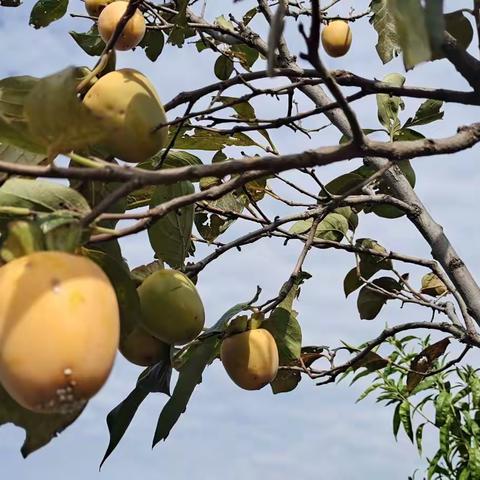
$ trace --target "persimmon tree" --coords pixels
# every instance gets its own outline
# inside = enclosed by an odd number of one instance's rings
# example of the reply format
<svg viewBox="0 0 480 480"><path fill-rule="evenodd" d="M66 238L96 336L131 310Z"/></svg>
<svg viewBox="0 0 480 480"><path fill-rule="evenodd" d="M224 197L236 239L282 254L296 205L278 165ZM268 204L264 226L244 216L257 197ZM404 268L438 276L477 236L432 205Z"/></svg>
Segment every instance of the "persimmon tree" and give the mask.
<svg viewBox="0 0 480 480"><path fill-rule="evenodd" d="M208 365L219 359L223 339L260 327L271 334L278 350L280 368L270 386L274 394L287 395L303 378L320 386L346 379L370 378L371 383L361 398L373 393L392 409L394 435L402 428L421 453L424 429L438 432L438 449L428 460L427 478L480 479L480 376L466 361L469 351L480 347L480 288L434 215L416 194L414 165L424 157L460 153L480 142L480 123L447 125L452 134L443 138L427 138L421 133L423 125L441 121L449 104L480 106L480 60L473 40L480 32L480 1L472 0L470 9L447 11L441 0L375 0L348 11L343 0L249 0L237 1L244 10L242 17L229 14L230 2L224 2L225 15L208 19L206 2L179 0L168 2L130 0L113 23L96 19L112 2L92 2L70 1L71 16L85 18L86 32L71 32L71 38L87 55L91 67L70 67L44 78L21 76L0 79L1 260L6 263L31 250L38 233L44 249L80 252L101 266L116 291L121 317L121 337L126 338L139 324L142 314L137 289L148 276L165 267L179 270L194 283L202 283L202 273L229 252L242 256L244 247L273 237L298 246L298 258L289 277L281 280L275 298L264 298L260 285L253 298L243 303L232 297L232 307L217 321L207 317L207 327L190 343L161 350L164 358L144 370L131 392L106 418L111 437L104 460L112 453L144 399L156 391L170 396L159 416L153 444L166 439L187 406ZM195 56L206 50L215 53L212 68L218 80L177 94L163 105L167 117L149 128L148 135L125 136L137 124L151 121L145 104L127 130L109 130L89 99L96 87L99 99L106 99L114 83L105 80L115 69L115 51L132 47L127 35L134 19L140 25L134 36L135 52L155 62L165 49L186 48ZM343 341L336 345L303 346L300 319L294 309L302 283L313 281L302 265L320 249L351 257L352 266L339 289L357 298L358 314L361 320L375 321L386 303L418 305L416 318L378 326L378 336L355 346ZM325 55L343 56L351 45L350 23L363 22L378 33L378 43L369 50L386 64L400 54L405 70L390 73L381 80L326 67ZM43 445L77 418L80 412L43 414L22 409L2 388L0 392L0 423L12 422L26 429L25 456ZM379 227L405 215L431 249L431 256L423 259L378 243L374 238L357 238L356 229L366 215L375 216ZM462 91L411 84L407 73L422 62L448 61L469 87ZM117 239L131 236L148 230L153 262L143 266L127 265ZM69 0L39 0L31 9L30 26L46 29L53 21L65 21ZM270 134L274 129L303 138L305 150L287 154L278 150ZM355 109L360 98L378 111L378 125L361 125ZM119 92L112 96L111 117L125 115L138 91L127 98ZM317 134L321 121L338 129L338 144L324 145ZM344 167L343 175L327 179L321 167L335 163ZM242 226L242 235L225 242L221 236L235 223ZM279 215L272 216L261 206L266 199L275 204ZM0 0L0 7L28 8L15 0ZM208 245L211 253L200 258L194 247L199 243ZM402 112L407 101L417 112L406 120ZM283 115L272 119L268 106L283 107ZM300 51L293 50L286 39L296 34ZM422 277L408 275L411 266L425 270ZM346 160L361 159L364 163L353 171ZM171 369L179 372L170 394ZM336 22L341 30L321 35ZM248 147L257 151L249 156L241 150Z"/></svg>

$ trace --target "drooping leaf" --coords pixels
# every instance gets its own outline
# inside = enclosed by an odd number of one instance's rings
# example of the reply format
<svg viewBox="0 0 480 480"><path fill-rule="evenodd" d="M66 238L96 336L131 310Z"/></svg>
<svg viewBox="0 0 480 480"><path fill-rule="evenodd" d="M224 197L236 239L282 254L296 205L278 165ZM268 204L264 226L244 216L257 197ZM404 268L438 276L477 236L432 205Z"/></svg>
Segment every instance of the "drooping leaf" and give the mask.
<svg viewBox="0 0 480 480"><path fill-rule="evenodd" d="M413 429L411 417L411 411L410 404L406 399L400 404L399 414L401 422L406 434L413 443L414 441L413 433Z"/></svg>
<svg viewBox="0 0 480 480"><path fill-rule="evenodd" d="M339 242L346 234L349 228L348 222L344 215L337 213L330 213L319 223L316 230L315 237L324 240ZM289 229L289 233L301 235L307 234L313 225L313 218L303 220L299 220Z"/></svg>
<svg viewBox="0 0 480 480"><path fill-rule="evenodd" d="M29 24L36 28L36 29L48 26L51 23L63 17L67 11L68 5L68 0L38 0L36 4L33 7L30 16Z"/></svg>
<svg viewBox="0 0 480 480"><path fill-rule="evenodd" d="M355 187L362 183L364 181L364 177L354 172L349 172L351 173L344 174L332 180L324 186L326 191L327 192L321 191L319 196L323 197L328 198L328 194L333 195L342 195L351 190L353 195L359 192L355 190Z"/></svg>
<svg viewBox="0 0 480 480"><path fill-rule="evenodd" d="M376 273L381 270L392 270L392 261L387 257L388 253L386 249L373 239L366 238L356 239L355 246L359 248L371 250L385 255L385 257L378 256L364 252L359 254L359 265L348 272L344 279L344 291L346 298L351 293L356 290L364 284L364 280L368 280Z"/></svg>
<svg viewBox="0 0 480 480"><path fill-rule="evenodd" d="M150 393L159 392L170 396L170 381L172 370L170 364L162 362L143 371L138 380L136 386L128 396L116 407L108 414L106 419L110 437L108 446L104 456L100 464L100 468L116 447L122 438L141 404Z"/></svg>
<svg viewBox="0 0 480 480"><path fill-rule="evenodd" d="M34 140L47 149L50 155L67 152L71 150L79 149L95 143L109 133L99 118L95 117L83 104L77 95L76 89L80 81L85 75L85 70L78 68L67 68L55 74L40 79L31 90L25 100L24 113L28 123L29 130Z"/></svg>
<svg viewBox="0 0 480 480"><path fill-rule="evenodd" d="M400 129L401 124L398 115L400 111L404 109L404 101L399 97L382 93L376 95L378 115L378 118L380 122L387 130L392 137L396 131ZM405 77L397 73L392 73L383 78L382 82L397 87L402 87L406 81Z"/></svg>
<svg viewBox="0 0 480 480"><path fill-rule="evenodd" d="M137 293L136 286L129 274L128 266L122 261L121 257L117 258L97 250L89 249L85 251L87 256L101 267L109 279L114 289L116 294L120 312L120 334L122 338L127 337L131 332L141 321L141 312L140 301Z"/></svg>
<svg viewBox="0 0 480 480"><path fill-rule="evenodd" d="M147 277L159 270L164 269L164 263L158 260L156 260L148 264L139 266L133 269L130 273L130 275L136 286L136 287L140 286Z"/></svg>
<svg viewBox="0 0 480 480"><path fill-rule="evenodd" d="M46 149L32 138L24 112L24 108L25 100L39 80L38 78L27 76L19 76L15 77L11 77L0 80L0 142L36 153L45 155Z"/></svg>
<svg viewBox="0 0 480 480"><path fill-rule="evenodd" d="M443 295L449 291L446 286L443 282L435 273L430 273L423 276L422 279L421 293L435 297Z"/></svg>
<svg viewBox="0 0 480 480"><path fill-rule="evenodd" d="M97 56L101 55L106 46L105 43L100 36L96 24L94 24L91 29L86 32L79 32L71 31L69 32L71 36L75 41L88 55L93 56Z"/></svg>
<svg viewBox="0 0 480 480"><path fill-rule="evenodd" d="M250 72L251 68L260 56L259 51L247 45L242 43L243 44L233 45L229 52L230 55L238 60L244 69Z"/></svg>
<svg viewBox="0 0 480 480"><path fill-rule="evenodd" d="M435 121L443 119L444 114L441 110L443 106L443 101L429 99L424 102L421 105L418 109L413 118L410 118L407 120L402 128L407 128L415 126L423 125L431 123Z"/></svg>
<svg viewBox="0 0 480 480"><path fill-rule="evenodd" d="M42 180L35 180L23 178L11 178L4 183L0 188L0 206L21 207L41 212L55 212L61 210L66 210L81 215L85 215L90 211L90 207L84 197L74 190L58 183Z"/></svg>
<svg viewBox="0 0 480 480"><path fill-rule="evenodd" d="M159 258L167 263L173 268L177 268L182 266L190 248L191 242L191 236L194 214L194 205L189 205L168 213L153 223L148 230L149 239L152 247ZM194 193L194 188L191 182L184 181L169 185L161 185L156 188L152 196L150 204L150 208L154 208L178 197Z"/></svg>
<svg viewBox="0 0 480 480"><path fill-rule="evenodd" d="M217 78L221 80L226 80L230 77L233 72L234 67L233 63L231 59L224 55L220 55L217 59L214 66L214 72Z"/></svg>
<svg viewBox="0 0 480 480"><path fill-rule="evenodd" d="M120 187L122 183L116 182L105 182L88 180L72 179L70 182L70 186L80 193L88 202L91 208L96 207L102 200ZM125 212L127 199L122 197L108 207L105 211L105 213L111 213L120 214ZM103 227L110 228L114 228L118 220L102 220L96 223ZM116 165L118 163L114 161Z"/></svg>
<svg viewBox="0 0 480 480"><path fill-rule="evenodd" d="M467 50L473 39L474 33L473 27L468 19L465 15L465 12L461 10L457 10L444 15L444 26L447 32L455 38L459 46L464 49ZM444 58L444 54L441 48L443 41L443 29L442 32L442 37L437 40L437 42L432 42L432 60Z"/></svg>
<svg viewBox="0 0 480 480"><path fill-rule="evenodd" d="M396 30L393 16L388 8L388 0L372 0L370 4L370 8L373 14L370 21L378 35L378 41L376 47L377 53L384 64L389 62L400 53L401 49L398 37Z"/></svg>
<svg viewBox="0 0 480 480"><path fill-rule="evenodd" d="M288 366L291 365L297 365L301 354L301 350L302 334L300 325L297 319L297 314L293 309L293 302L298 294L299 288L305 279L310 278L310 275L304 272L300 277L299 276L291 287L288 282L282 286L281 292L290 287L283 300L272 312L269 318L262 323L262 328L268 329L274 338L278 348L280 365ZM299 372L293 372L286 370L279 370L277 376L271 383L271 387L274 394L286 392L293 390L297 386L301 379Z"/></svg>
<svg viewBox="0 0 480 480"><path fill-rule="evenodd" d="M333 241L340 242L347 233L349 226L347 219L342 215L338 213L330 213L319 223L316 230L315 237L320 239Z"/></svg>
<svg viewBox="0 0 480 480"><path fill-rule="evenodd" d="M168 43L169 43L180 48L182 48L186 38L189 34L188 23L186 13L187 6L188 4L188 0L179 0L176 5L176 9L178 13L170 19L170 23L174 25L170 32L168 39Z"/></svg>
<svg viewBox="0 0 480 480"><path fill-rule="evenodd" d="M26 165L38 165L42 163L47 158L45 154L41 154L32 152L13 146L14 145L2 144L0 142L0 161L4 162L11 163Z"/></svg>
<svg viewBox="0 0 480 480"><path fill-rule="evenodd" d="M430 42L425 19L425 12L420 0L388 0L388 7L395 21L395 25L398 41L402 49L404 65L407 71L411 69L420 63L431 59L431 53Z"/></svg>
<svg viewBox="0 0 480 480"><path fill-rule="evenodd" d="M159 417L153 440L152 446L167 438L179 418L185 411L191 396L196 386L201 382L203 373L207 365L213 361L219 342L218 337L210 337L203 340L195 346L188 361L179 369L179 376L171 397L165 405Z"/></svg>
<svg viewBox="0 0 480 480"><path fill-rule="evenodd" d="M360 291L357 300L357 307L361 319L368 320L373 320L379 313L384 305L391 297L382 291L375 289L375 287L366 284ZM387 292L395 293L401 290L401 285L394 279L390 277L382 277L371 282Z"/></svg>
<svg viewBox="0 0 480 480"><path fill-rule="evenodd" d="M157 60L163 50L164 45L165 41L163 31L156 29L147 29L144 37L140 43L139 47L143 48L148 59L154 62Z"/></svg>
<svg viewBox="0 0 480 480"><path fill-rule="evenodd" d="M2 386L0 386L0 426L6 424L11 423L24 429L26 433L26 437L23 445L21 449L21 453L24 458L45 445L76 420L83 410L68 414L53 414L35 413L20 406L9 396Z"/></svg>
<svg viewBox="0 0 480 480"><path fill-rule="evenodd" d="M407 392L412 392L425 376L423 374L429 373L437 359L444 354L450 342L450 338L446 338L427 347L413 359L410 365L410 370L407 377Z"/></svg>
<svg viewBox="0 0 480 480"><path fill-rule="evenodd" d="M359 360L355 362L352 366L353 370L357 370L359 368L364 367L370 372L378 370L388 365L388 360L382 357L377 353L373 351L370 351Z"/></svg>
<svg viewBox="0 0 480 480"><path fill-rule="evenodd" d="M350 207L346 206L347 207L340 207L334 210L333 213L336 213L341 215L347 219L349 229L353 232L354 231L355 231L358 226L359 220L357 213Z"/></svg>
<svg viewBox="0 0 480 480"><path fill-rule="evenodd" d="M430 41L430 45L434 56L436 50L440 50L443 43L444 32L446 28L445 19L443 11L444 9L443 0L425 0L425 19L427 31Z"/></svg>

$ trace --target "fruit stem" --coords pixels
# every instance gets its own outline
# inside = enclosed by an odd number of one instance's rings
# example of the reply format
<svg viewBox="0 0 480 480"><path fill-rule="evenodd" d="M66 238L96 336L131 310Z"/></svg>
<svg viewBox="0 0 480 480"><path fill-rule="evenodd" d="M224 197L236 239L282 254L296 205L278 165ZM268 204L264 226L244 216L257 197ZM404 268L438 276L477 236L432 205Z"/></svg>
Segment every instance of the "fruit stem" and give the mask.
<svg viewBox="0 0 480 480"><path fill-rule="evenodd" d="M103 53L98 63L92 71L78 84L77 89L77 94L81 94L83 91L90 83L93 78L101 73L108 63L113 50L110 50L105 53Z"/></svg>

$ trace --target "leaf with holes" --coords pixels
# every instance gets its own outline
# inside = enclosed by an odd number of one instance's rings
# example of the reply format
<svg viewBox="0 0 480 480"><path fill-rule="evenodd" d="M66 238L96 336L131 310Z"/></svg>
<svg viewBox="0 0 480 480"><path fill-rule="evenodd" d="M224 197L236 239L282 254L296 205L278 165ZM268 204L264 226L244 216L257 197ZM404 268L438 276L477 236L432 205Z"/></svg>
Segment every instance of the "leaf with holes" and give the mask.
<svg viewBox="0 0 480 480"><path fill-rule="evenodd" d="M436 360L444 354L450 342L450 338L446 338L427 347L412 360L410 366L410 370L407 377L407 392L411 393L424 377L424 374L428 373L433 367Z"/></svg>
<svg viewBox="0 0 480 480"><path fill-rule="evenodd" d="M393 16L388 7L388 0L371 0L370 7L372 14L370 21L377 33L378 37L376 48L378 55L384 64L389 62L401 52L398 36L396 30Z"/></svg>

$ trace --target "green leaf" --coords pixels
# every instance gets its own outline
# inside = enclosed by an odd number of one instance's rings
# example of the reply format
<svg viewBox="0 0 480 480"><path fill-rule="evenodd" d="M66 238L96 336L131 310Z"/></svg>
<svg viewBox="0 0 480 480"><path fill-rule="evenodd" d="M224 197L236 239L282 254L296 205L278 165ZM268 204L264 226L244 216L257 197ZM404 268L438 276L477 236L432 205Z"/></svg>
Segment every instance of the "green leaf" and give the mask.
<svg viewBox="0 0 480 480"><path fill-rule="evenodd" d="M20 452L24 458L33 452L46 445L61 432L76 420L83 410L68 414L53 414L35 413L22 407L15 402L0 385L0 426L6 424L11 423L24 429L26 433L26 437Z"/></svg>
<svg viewBox="0 0 480 480"><path fill-rule="evenodd" d="M179 13L170 19L170 23L174 25L174 28L172 29L168 38L168 43L169 43L180 48L183 47L185 40L189 34L188 23L186 12L188 0L179 0L176 4L176 9Z"/></svg>
<svg viewBox="0 0 480 480"><path fill-rule="evenodd" d="M193 225L194 213L194 205L189 205L168 213L154 222L148 229L148 233L151 246L159 258L167 263L173 268L178 268L182 266L191 246L191 234ZM150 208L154 208L176 198L194 193L194 188L191 182L184 181L169 185L161 185L156 188L152 196L150 204Z"/></svg>
<svg viewBox="0 0 480 480"><path fill-rule="evenodd" d="M0 144L0 161L10 163L26 165L38 165L42 163L47 158L45 154L40 154L21 149L12 145L4 144Z"/></svg>
<svg viewBox="0 0 480 480"><path fill-rule="evenodd" d="M364 177L356 173L352 172L350 173L344 174L334 179L325 185L326 192L322 190L319 195L322 197L328 198L327 193L333 195L342 195L351 190L353 195L359 192L354 189L364 181Z"/></svg>
<svg viewBox="0 0 480 480"><path fill-rule="evenodd" d="M120 312L120 330L121 338L126 338L141 321L141 308L136 286L129 273L128 267L121 258L114 257L98 250L85 249L85 252L90 259L100 266L107 276L114 289L116 294Z"/></svg>
<svg viewBox="0 0 480 480"><path fill-rule="evenodd" d="M356 290L364 284L364 280L368 280L376 273L381 270L391 270L393 266L390 259L376 256L366 253L359 253L359 272L356 266L349 271L344 279L344 291L346 298L351 293ZM373 240L369 239L357 239L355 246L372 249L381 253L387 253L386 249Z"/></svg>
<svg viewBox="0 0 480 480"><path fill-rule="evenodd" d="M418 64L431 59L431 53L429 37L427 30L425 18L425 13L420 0L388 0L388 7L394 18L398 41L402 49L404 65L407 71L411 69Z"/></svg>
<svg viewBox="0 0 480 480"><path fill-rule="evenodd" d="M259 57L260 56L259 52L255 49L244 44L237 45L233 45L230 50L230 55L236 58L240 63L245 70L250 71L252 67Z"/></svg>
<svg viewBox="0 0 480 480"><path fill-rule="evenodd" d="M385 304L390 298L389 296L381 291L379 291L368 285L365 285L360 291L357 300L357 307L361 319L368 320L373 320L379 313ZM382 277L375 280L372 283L389 292L395 293L401 290L401 285L394 279L390 277Z"/></svg>
<svg viewBox="0 0 480 480"><path fill-rule="evenodd" d="M319 223L316 230L315 237L320 239L338 242L345 236L349 228L348 220L342 215L338 213L330 213ZM312 218L298 221L289 229L289 233L300 235L308 233L313 224L313 220Z"/></svg>
<svg viewBox="0 0 480 480"><path fill-rule="evenodd" d="M100 469L104 463L116 447L124 435L142 402L145 400L149 393L147 390L137 386L119 405L109 412L106 419L110 437L109 444L100 465Z"/></svg>
<svg viewBox="0 0 480 480"><path fill-rule="evenodd" d="M372 24L378 35L378 41L376 47L377 53L384 64L390 62L394 57L398 56L401 50L397 33L395 27L394 19L388 7L388 0L372 0L370 4L370 8L373 14L370 19L370 23Z"/></svg>
<svg viewBox="0 0 480 480"><path fill-rule="evenodd" d="M148 264L139 266L133 269L130 273L130 275L136 286L138 288L148 276L164 268L164 263L158 260L156 260Z"/></svg>
<svg viewBox="0 0 480 480"><path fill-rule="evenodd" d="M253 7L243 15L243 23L246 25L255 17L258 12L259 14L259 8L257 7Z"/></svg>
<svg viewBox="0 0 480 480"><path fill-rule="evenodd" d="M163 31L156 29L147 29L144 37L140 43L139 47L143 48L148 59L154 62L158 59L163 49L165 41Z"/></svg>
<svg viewBox="0 0 480 480"><path fill-rule="evenodd" d="M224 55L220 55L217 59L214 66L214 72L217 78L221 80L227 80L231 75L233 71L234 67L233 63L231 59Z"/></svg>
<svg viewBox="0 0 480 480"><path fill-rule="evenodd" d="M347 219L343 215L336 213L329 213L318 225L315 233L315 237L324 240L340 242L347 233L349 226Z"/></svg>
<svg viewBox="0 0 480 480"><path fill-rule="evenodd" d="M444 15L444 25L447 32L455 38L459 46L464 49L467 50L473 39L474 35L474 31L470 22L461 9ZM443 36L442 34L441 43L434 43L432 47L432 60L444 58L444 54L441 47L443 40Z"/></svg>
<svg viewBox="0 0 480 480"><path fill-rule="evenodd" d="M171 397L165 405L159 417L153 440L152 446L167 438L179 418L185 411L189 400L196 386L201 382L203 372L207 365L212 362L219 343L218 337L210 337L205 339L194 348L189 359L180 369L179 376Z"/></svg>
<svg viewBox="0 0 480 480"><path fill-rule="evenodd" d="M425 137L424 135L417 131L412 129L402 127L402 128L394 133L393 141L412 141L424 139Z"/></svg>
<svg viewBox="0 0 480 480"><path fill-rule="evenodd" d="M161 168L173 168L186 166L201 165L202 161L197 156L185 151L170 150L162 163ZM151 203L151 198L156 188L154 185L149 185L134 191L127 195L127 199L126 210L147 206ZM137 168L148 170L155 170L159 169L163 152L160 152L145 162L138 164Z"/></svg>
<svg viewBox="0 0 480 480"><path fill-rule="evenodd" d="M355 231L358 226L359 221L357 213L350 207L346 206L347 207L340 207L334 210L333 213L339 214L346 218L347 220L349 229L353 232Z"/></svg>
<svg viewBox="0 0 480 480"><path fill-rule="evenodd" d="M369 279L376 273L381 270L391 270L393 267L391 259L377 256L367 253L359 253L359 273L356 266L348 272L344 280L344 292L346 297L354 291L364 284L364 282L361 277L365 280ZM355 247L372 250L387 255L388 253L386 249L373 239L366 238L356 239Z"/></svg>
<svg viewBox="0 0 480 480"><path fill-rule="evenodd" d="M397 438L397 437L401 422L400 415L400 408L402 403L400 402L395 409L393 419L393 433L396 440Z"/></svg>
<svg viewBox="0 0 480 480"><path fill-rule="evenodd" d="M356 290L361 287L364 283L360 278L356 267L353 267L347 274L344 279L343 284L344 291L345 297L347 297Z"/></svg>
<svg viewBox="0 0 480 480"><path fill-rule="evenodd" d="M306 220L300 220L296 222L290 227L289 232L289 233L298 235L302 235L308 233L311 228L313 224L313 220L312 219L308 219Z"/></svg>
<svg viewBox="0 0 480 480"><path fill-rule="evenodd" d="M158 392L170 395L169 388L172 369L170 365L165 363L160 363L156 365L148 368L142 372L133 391L116 407L108 414L106 419L110 437L109 444L100 465L100 469L123 437L138 409L141 404L150 393Z"/></svg>
<svg viewBox="0 0 480 480"><path fill-rule="evenodd" d="M415 439L417 444L417 448L420 456L421 454L422 456L422 444L423 434L423 430L426 424L426 422L424 423L422 423L417 427L415 435Z"/></svg>
<svg viewBox="0 0 480 480"><path fill-rule="evenodd" d="M424 102L421 105L418 109L413 118L409 118L404 124L403 128L428 124L439 120L443 119L444 114L441 110L443 106L443 101L429 99Z"/></svg>
<svg viewBox="0 0 480 480"><path fill-rule="evenodd" d="M408 401L404 400L400 405L399 414L402 425L407 435L413 443L414 441L414 437L412 424L410 412L410 405Z"/></svg>
<svg viewBox="0 0 480 480"><path fill-rule="evenodd" d="M435 426L439 427L443 426L446 422L450 412L451 404L451 393L446 390L441 390L435 402L436 415L435 420Z"/></svg>
<svg viewBox="0 0 480 480"><path fill-rule="evenodd" d="M68 5L68 0L39 0L33 7L30 16L29 24L36 28L36 29L48 26L51 23L63 17L67 11Z"/></svg>
<svg viewBox="0 0 480 480"><path fill-rule="evenodd" d="M382 384L377 382L370 385L357 399L355 403L358 403L363 400L374 391L380 387L381 385ZM365 371L358 375L357 377L361 376L359 375L366 376L364 375L371 373L367 371Z"/></svg>
<svg viewBox="0 0 480 480"><path fill-rule="evenodd" d="M286 365L298 364L298 360L301 355L302 334L300 325L297 319L297 313L292 309L294 299L298 294L300 286L304 280L310 278L310 275L304 272L294 283L289 290L283 301L274 309L269 318L262 323L262 327L268 330L274 338L278 348L280 365ZM280 370L271 384L273 394L287 392L293 390L301 380L300 375L292 375L292 372ZM282 287L281 292L291 285L287 282Z"/></svg>
<svg viewBox="0 0 480 480"><path fill-rule="evenodd" d="M13 145L19 148L40 154L45 154L46 149L32 138L24 112L24 106L25 100L40 79L28 76L18 76L16 77L11 77L0 80L0 142Z"/></svg>
<svg viewBox="0 0 480 480"><path fill-rule="evenodd" d="M399 97L383 93L376 95L378 115L378 118L380 122L387 130L391 136L398 130L400 129L400 121L398 115L400 111L404 109L404 101ZM397 87L402 87L406 81L405 77L397 73L392 73L383 78L382 82Z"/></svg>
<svg viewBox="0 0 480 480"><path fill-rule="evenodd" d="M4 206L28 208L35 211L44 212L55 212L59 210L67 210L82 216L86 214L90 211L90 207L84 197L74 190L58 183L42 180L34 180L16 177L8 180L0 187L0 206Z"/></svg>
<svg viewBox="0 0 480 480"><path fill-rule="evenodd" d="M235 97L220 96L215 99L217 103L218 102L222 103L223 105L231 107L237 114L237 118L244 120L252 120L256 119L256 114L254 109L252 105L247 101L243 101L238 103L233 103L239 100Z"/></svg>
<svg viewBox="0 0 480 480"><path fill-rule="evenodd" d="M443 12L444 7L443 0L425 0L425 18L426 26L430 41L430 44L433 52L440 50L443 43L443 35L446 28L445 19Z"/></svg>
<svg viewBox="0 0 480 480"><path fill-rule="evenodd" d="M95 117L83 104L77 95L76 89L80 80L85 76L85 69L71 67L39 80L26 97L24 111L33 140L45 147L52 156L56 154L82 148L95 143L110 133L105 129L100 119Z"/></svg>
<svg viewBox="0 0 480 480"><path fill-rule="evenodd" d="M99 35L97 26L94 24L89 31L83 33L81 32L70 31L69 33L75 41L88 55L93 56L97 56L101 55L106 45Z"/></svg>
<svg viewBox="0 0 480 480"><path fill-rule="evenodd" d="M404 211L394 206L386 204L384 205L375 205L369 210L374 213L374 214L383 218L387 218L391 219L398 218L405 215ZM396 164L393 168L396 169L397 173L402 173L407 179L412 187L413 188L416 182L416 176L409 160L402 160ZM381 180L378 184L377 189L378 193L394 196L392 190L391 186L384 181ZM368 213L369 209L365 208L365 213Z"/></svg>

